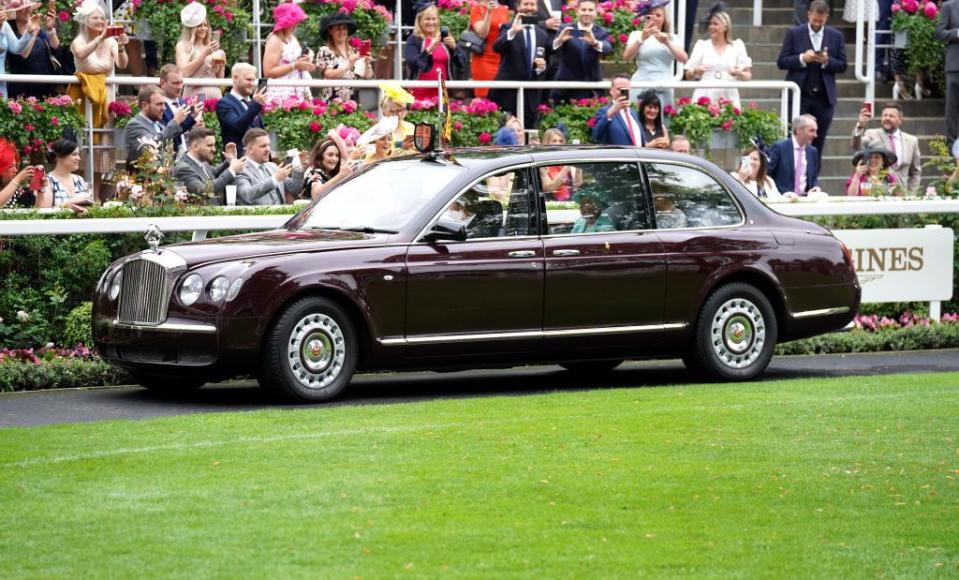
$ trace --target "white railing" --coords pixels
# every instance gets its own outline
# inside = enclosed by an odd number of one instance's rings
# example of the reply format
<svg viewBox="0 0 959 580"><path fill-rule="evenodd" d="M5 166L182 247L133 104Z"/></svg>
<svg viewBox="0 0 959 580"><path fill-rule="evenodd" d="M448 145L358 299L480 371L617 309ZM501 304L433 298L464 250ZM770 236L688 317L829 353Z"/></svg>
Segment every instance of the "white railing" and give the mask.
<svg viewBox="0 0 959 580"><path fill-rule="evenodd" d="M866 31L865 10L866 0L846 0L858 2L858 10L856 23L855 72L856 79L866 84L865 100L871 102L875 101L875 54L876 44L875 39L876 33L874 24L870 22L868 35ZM866 54L863 59L864 42ZM879 14L873 14L877 19ZM871 3L876 0L867 0ZM868 12L873 13L872 8Z"/></svg>
<svg viewBox="0 0 959 580"><path fill-rule="evenodd" d="M788 134L788 122L799 113L800 88L795 83L784 81L674 81L666 82L647 81L630 83L630 87L651 89L680 88L692 89L701 88L736 89L742 88L780 90L780 118L784 136ZM532 81L448 81L447 86L452 89L495 88L518 90L516 116L521 119L525 116L525 90L562 89L589 89L607 92L611 81L587 82ZM337 87L366 88L378 89L384 80L356 80L352 81L328 80L270 79L270 86ZM81 144L85 151L85 178L88 183L93 183L95 149L110 148L94 145L94 133L108 133L113 129L94 129L92 121L92 107L87 99L85 110L85 143ZM0 82L27 82L43 84L78 84L79 80L73 75L34 75L0 74ZM112 76L105 79L108 85L140 86L159 83L159 77ZM184 78L184 84L191 86L232 86L232 79L210 78ZM436 88L436 81L390 80L390 84L397 84L409 88Z"/></svg>

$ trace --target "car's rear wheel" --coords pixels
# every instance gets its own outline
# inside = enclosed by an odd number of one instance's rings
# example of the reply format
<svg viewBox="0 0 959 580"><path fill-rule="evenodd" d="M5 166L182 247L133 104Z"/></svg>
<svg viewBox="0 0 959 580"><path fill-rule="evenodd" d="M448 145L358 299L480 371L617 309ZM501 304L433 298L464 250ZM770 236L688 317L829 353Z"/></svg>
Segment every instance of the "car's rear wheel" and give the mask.
<svg viewBox="0 0 959 580"><path fill-rule="evenodd" d="M692 347L683 360L687 367L695 373L722 380L744 380L753 378L764 370L771 360L776 343L778 327L774 309L766 296L754 286L743 283L731 283L717 289L704 303L697 320Z"/></svg>
<svg viewBox="0 0 959 580"><path fill-rule="evenodd" d="M356 334L350 318L336 303L322 297L308 297L297 300L282 311L268 332L264 343L259 378L260 385L298 401L311 402L328 400L336 396L349 384L355 369L357 358Z"/></svg>
<svg viewBox="0 0 959 580"><path fill-rule="evenodd" d="M168 394L180 394L193 391L203 386L208 382L205 378L189 377L170 375L164 375L141 372L130 372L136 383L154 392Z"/></svg>
<svg viewBox="0 0 959 580"><path fill-rule="evenodd" d="M622 364L623 360L602 360L598 361L584 361L561 363L561 367L574 374L587 376L592 375L603 374L611 371Z"/></svg>

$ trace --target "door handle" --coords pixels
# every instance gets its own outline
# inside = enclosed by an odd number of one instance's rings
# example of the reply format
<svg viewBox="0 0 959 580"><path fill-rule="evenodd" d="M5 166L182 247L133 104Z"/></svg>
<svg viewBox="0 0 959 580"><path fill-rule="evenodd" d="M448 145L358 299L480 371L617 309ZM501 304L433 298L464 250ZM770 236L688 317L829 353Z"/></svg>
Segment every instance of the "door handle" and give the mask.
<svg viewBox="0 0 959 580"><path fill-rule="evenodd" d="M535 251L528 250L526 251L513 251L508 253L509 258L530 258L536 255Z"/></svg>
<svg viewBox="0 0 959 580"><path fill-rule="evenodd" d="M579 256L581 251L575 249L562 249L553 251L553 255L558 257L562 257Z"/></svg>

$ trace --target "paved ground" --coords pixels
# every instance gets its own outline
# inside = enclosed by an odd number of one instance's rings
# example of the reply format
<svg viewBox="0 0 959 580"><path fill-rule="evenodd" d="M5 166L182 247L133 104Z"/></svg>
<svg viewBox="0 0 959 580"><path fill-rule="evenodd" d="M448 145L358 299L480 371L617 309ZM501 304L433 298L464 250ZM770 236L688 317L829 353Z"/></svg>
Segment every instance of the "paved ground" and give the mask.
<svg viewBox="0 0 959 580"><path fill-rule="evenodd" d="M554 366L524 367L515 369L471 371L444 374L427 372L366 375L356 377L344 397L331 405L392 404L440 398L536 394L559 390L597 389L630 386L651 388L691 381L680 360L628 362L607 376L596 379L580 379ZM257 387L254 381L212 385L178 398L163 397L137 387L99 388L0 394L0 427L23 426L116 419L132 419L206 412L244 411L265 408L303 407L280 402ZM775 357L762 380L926 372L959 371L959 349L893 353Z"/></svg>

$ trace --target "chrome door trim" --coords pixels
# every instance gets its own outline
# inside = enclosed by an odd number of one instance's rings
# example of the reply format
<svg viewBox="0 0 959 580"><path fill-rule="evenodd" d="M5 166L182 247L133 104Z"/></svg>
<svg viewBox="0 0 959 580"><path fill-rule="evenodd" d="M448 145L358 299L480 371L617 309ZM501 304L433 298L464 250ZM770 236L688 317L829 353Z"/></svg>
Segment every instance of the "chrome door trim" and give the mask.
<svg viewBox="0 0 959 580"><path fill-rule="evenodd" d="M845 313L851 309L847 306L840 307L837 307L791 313L791 317L798 319Z"/></svg>
<svg viewBox="0 0 959 580"><path fill-rule="evenodd" d="M687 327L688 323L669 323L663 324L566 329L505 332L495 332L464 334L436 335L422 335L409 337L389 338L381 338L377 339L382 346L393 346L415 344L427 344L455 342L467 342L520 339L562 337L602 335L628 333L673 330L681 329Z"/></svg>

